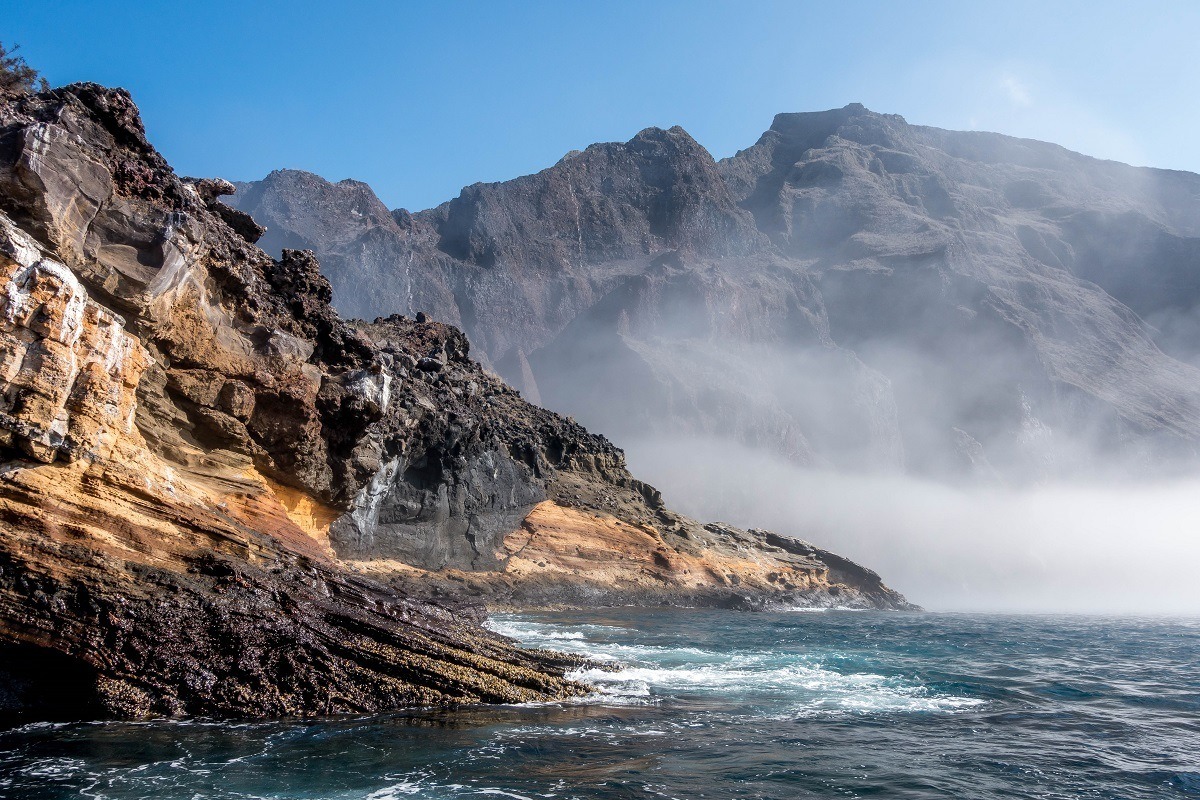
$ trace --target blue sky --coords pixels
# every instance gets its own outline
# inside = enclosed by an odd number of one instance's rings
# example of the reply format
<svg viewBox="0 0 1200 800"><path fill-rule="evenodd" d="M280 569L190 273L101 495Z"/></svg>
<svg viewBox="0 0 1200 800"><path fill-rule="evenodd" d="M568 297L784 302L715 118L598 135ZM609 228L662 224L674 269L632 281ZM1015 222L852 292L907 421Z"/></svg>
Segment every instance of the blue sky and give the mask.
<svg viewBox="0 0 1200 800"><path fill-rule="evenodd" d="M565 152L596 141L625 140L644 127L681 125L719 158L752 144L777 112L826 109L856 102L927 125L983 129L1054 141L1085 153L1139 164L1200 172L1200 2L844 2L429 2L55 2L51 0L0 0L0 42L21 44L23 55L55 84L86 80L127 87L140 105L152 140L181 173L253 180L278 167L308 169L333 180L349 177L370 181L386 204L418 210L451 198L467 183L507 179L549 166Z"/></svg>

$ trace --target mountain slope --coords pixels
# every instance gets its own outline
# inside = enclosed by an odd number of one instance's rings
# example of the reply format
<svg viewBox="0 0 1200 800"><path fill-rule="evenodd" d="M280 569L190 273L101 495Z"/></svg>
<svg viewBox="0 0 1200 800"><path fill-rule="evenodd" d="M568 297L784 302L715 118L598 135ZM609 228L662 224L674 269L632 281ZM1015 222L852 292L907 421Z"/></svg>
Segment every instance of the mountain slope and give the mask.
<svg viewBox="0 0 1200 800"><path fill-rule="evenodd" d="M854 105L828 112L780 115L754 146L718 163L680 129L644 131L628 143L594 145L533 176L467 188L457 199L424 213L387 213L362 183L332 185L304 173L278 172L229 199L268 227L264 247L300 240L323 256L340 309L362 316L419 309L462 326L485 358L525 393L630 442L650 432L731 435L817 466L1022 477L1086 472L1103 452L1132 469L1160 468L1194 459L1200 428L1200 389L1193 309L1200 300L1200 176L1097 161L1045 143L922 127Z"/></svg>

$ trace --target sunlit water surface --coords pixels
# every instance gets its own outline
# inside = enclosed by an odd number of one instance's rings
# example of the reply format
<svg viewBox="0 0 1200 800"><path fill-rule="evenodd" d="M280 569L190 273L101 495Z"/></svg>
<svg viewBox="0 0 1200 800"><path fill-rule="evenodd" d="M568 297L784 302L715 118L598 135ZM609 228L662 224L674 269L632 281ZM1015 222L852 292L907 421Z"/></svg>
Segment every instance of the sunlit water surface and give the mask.
<svg viewBox="0 0 1200 800"><path fill-rule="evenodd" d="M582 653L625 665L618 672L587 671L578 676L601 690L590 700L570 704L421 711L388 717L244 724L185 722L30 725L0 734L0 796L16 798L505 798L784 798L825 797L1087 798L1200 797L1200 620L840 612L751 614L729 612L612 610L593 613L495 617L492 627L531 645Z"/></svg>

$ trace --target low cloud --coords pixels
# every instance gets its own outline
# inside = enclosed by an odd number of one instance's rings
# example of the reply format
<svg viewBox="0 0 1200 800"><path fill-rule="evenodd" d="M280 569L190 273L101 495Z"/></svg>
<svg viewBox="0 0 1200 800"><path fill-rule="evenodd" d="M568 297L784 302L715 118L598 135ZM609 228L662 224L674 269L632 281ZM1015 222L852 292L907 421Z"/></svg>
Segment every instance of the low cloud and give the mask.
<svg viewBox="0 0 1200 800"><path fill-rule="evenodd" d="M988 486L955 486L910 476L804 470L782 459L723 440L659 439L636 443L627 451L633 471L662 489L668 504L699 517L776 530L844 554L880 572L887 583L931 610L1200 614L1200 476L1148 483L1054 483L1015 488Z"/></svg>

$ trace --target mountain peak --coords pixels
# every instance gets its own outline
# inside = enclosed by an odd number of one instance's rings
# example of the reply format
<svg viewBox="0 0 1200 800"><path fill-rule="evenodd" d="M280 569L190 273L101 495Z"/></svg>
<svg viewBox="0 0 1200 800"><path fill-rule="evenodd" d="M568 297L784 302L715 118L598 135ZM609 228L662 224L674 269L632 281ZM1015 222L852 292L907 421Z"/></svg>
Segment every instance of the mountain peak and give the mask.
<svg viewBox="0 0 1200 800"><path fill-rule="evenodd" d="M694 139L682 126L675 125L665 129L657 126L651 126L643 129L636 134L631 141L640 139L671 140L684 140L695 143Z"/></svg>
<svg viewBox="0 0 1200 800"><path fill-rule="evenodd" d="M775 116L768 131L793 139L801 139L818 143L847 125L853 123L895 124L907 127L907 121L900 115L879 113L871 110L860 103L851 103L841 108L812 112L792 112L780 113Z"/></svg>

